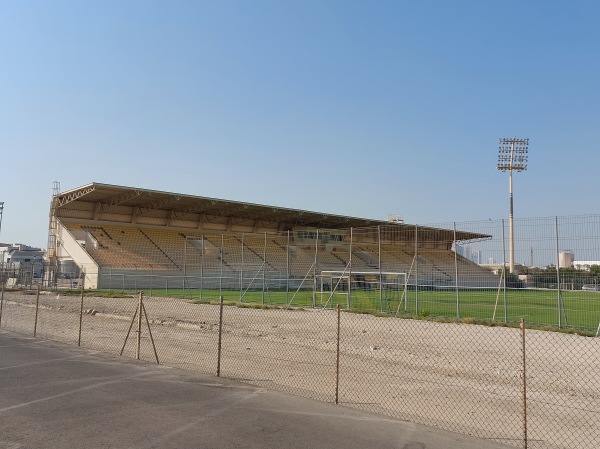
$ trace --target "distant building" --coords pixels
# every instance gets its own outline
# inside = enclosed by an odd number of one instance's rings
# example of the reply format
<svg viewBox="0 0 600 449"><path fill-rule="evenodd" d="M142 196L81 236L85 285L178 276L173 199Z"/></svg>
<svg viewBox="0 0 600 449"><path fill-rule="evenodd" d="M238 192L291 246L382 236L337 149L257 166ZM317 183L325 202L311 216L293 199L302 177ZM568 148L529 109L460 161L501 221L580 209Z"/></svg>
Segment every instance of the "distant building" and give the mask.
<svg viewBox="0 0 600 449"><path fill-rule="evenodd" d="M575 260L575 255L573 251L568 250L559 252L559 268L573 268L584 271L590 271L591 266L600 266L600 261L579 261Z"/></svg>
<svg viewBox="0 0 600 449"><path fill-rule="evenodd" d="M600 261L574 261L572 267L579 270L590 271L591 266L600 266Z"/></svg>
<svg viewBox="0 0 600 449"><path fill-rule="evenodd" d="M559 268L572 268L574 265L574 261L575 257L573 252L571 251L563 251L559 253Z"/></svg>
<svg viewBox="0 0 600 449"><path fill-rule="evenodd" d="M472 250L471 246L465 245L467 246L456 245L455 249L458 255L462 256L468 260L476 264L481 265L482 254L481 250Z"/></svg>
<svg viewBox="0 0 600 449"><path fill-rule="evenodd" d="M464 252L463 256L470 261L472 260L472 251L470 246L466 246L464 250Z"/></svg>
<svg viewBox="0 0 600 449"><path fill-rule="evenodd" d="M397 223L404 223L404 217L398 214L389 213L391 214L388 214L388 222Z"/></svg>
<svg viewBox="0 0 600 449"><path fill-rule="evenodd" d="M500 263L495 263L491 264L481 264L481 266L486 268L493 272L495 274L499 276L504 268L504 265ZM517 272L522 271L526 268L523 264L521 264L516 263L515 268ZM508 270L508 262L506 265L506 269Z"/></svg>
<svg viewBox="0 0 600 449"><path fill-rule="evenodd" d="M45 264L44 259L45 255L45 251L39 248L29 246L25 244L19 243L12 244L0 243L0 263L4 266L9 266L14 269L20 270L24 269L33 274L33 278L42 278L44 274L44 270Z"/></svg>

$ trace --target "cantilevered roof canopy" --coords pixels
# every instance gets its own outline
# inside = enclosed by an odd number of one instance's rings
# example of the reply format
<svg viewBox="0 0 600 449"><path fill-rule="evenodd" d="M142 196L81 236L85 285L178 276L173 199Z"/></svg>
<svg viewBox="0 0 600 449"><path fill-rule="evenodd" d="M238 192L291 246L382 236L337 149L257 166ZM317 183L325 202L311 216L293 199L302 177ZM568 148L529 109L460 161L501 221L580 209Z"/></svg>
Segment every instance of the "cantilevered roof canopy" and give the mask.
<svg viewBox="0 0 600 449"><path fill-rule="evenodd" d="M98 183L92 183L53 196L53 209L57 217L83 218L87 221L97 220L100 212L104 211L130 209L133 224L136 216L153 215L161 214L170 219L162 225L167 227L172 220L195 214L204 217L227 217L234 220L245 221L259 221L263 223L278 223L279 230L301 227L328 229L341 229L374 227L378 226L397 227L398 231L412 232L414 225L316 212L197 196ZM449 241L454 240L454 231L450 230L418 226L419 238ZM488 235L461 231L456 233L456 239L461 241L488 238ZM89 211L89 216L69 214L68 209L72 211ZM77 203L85 203L86 207Z"/></svg>

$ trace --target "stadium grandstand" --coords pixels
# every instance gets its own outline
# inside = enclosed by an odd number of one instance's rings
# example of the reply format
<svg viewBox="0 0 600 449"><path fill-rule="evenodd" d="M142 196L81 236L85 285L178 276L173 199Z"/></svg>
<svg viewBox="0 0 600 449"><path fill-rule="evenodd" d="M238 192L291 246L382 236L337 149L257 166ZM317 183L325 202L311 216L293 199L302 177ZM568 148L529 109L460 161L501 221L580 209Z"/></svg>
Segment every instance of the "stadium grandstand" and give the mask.
<svg viewBox="0 0 600 449"><path fill-rule="evenodd" d="M453 249L457 245L491 237L482 234L300 210L98 183L93 183L65 192L55 192L52 198L49 227L48 258L48 282L53 282L62 275L63 266L75 265L84 277L86 288L99 289L119 287L141 289L156 288L166 279L187 289L226 289L240 291L259 289L305 289L362 288L377 289L388 283L402 284L400 288L498 287L498 276L457 254Z"/></svg>

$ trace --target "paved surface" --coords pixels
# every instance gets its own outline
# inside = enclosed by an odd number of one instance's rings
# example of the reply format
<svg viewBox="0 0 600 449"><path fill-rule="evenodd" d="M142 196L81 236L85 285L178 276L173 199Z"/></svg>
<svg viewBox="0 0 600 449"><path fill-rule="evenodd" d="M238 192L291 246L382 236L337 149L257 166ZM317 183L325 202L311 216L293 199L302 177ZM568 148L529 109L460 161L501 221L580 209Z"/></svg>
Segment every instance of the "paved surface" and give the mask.
<svg viewBox="0 0 600 449"><path fill-rule="evenodd" d="M0 449L42 448L47 449L90 448L273 448L300 449L321 448L476 449L496 449L506 447L496 443L395 420L331 404L323 403L259 388L229 380L137 361L0 331Z"/></svg>

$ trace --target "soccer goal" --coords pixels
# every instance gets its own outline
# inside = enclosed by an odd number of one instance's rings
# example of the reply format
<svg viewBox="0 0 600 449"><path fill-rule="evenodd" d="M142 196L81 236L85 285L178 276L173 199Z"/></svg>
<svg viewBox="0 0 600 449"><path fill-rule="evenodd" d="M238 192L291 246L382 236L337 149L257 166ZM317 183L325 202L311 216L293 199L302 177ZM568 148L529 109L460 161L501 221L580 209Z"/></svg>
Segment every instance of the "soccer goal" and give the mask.
<svg viewBox="0 0 600 449"><path fill-rule="evenodd" d="M402 272L356 271L321 271L316 277L315 293L318 306L326 308L339 304L348 308L371 310L379 310L383 313L389 313L396 310L399 305L404 301L407 290L407 274Z"/></svg>

